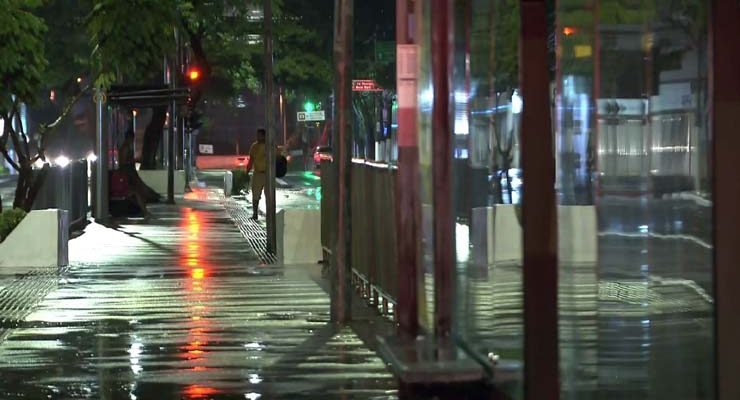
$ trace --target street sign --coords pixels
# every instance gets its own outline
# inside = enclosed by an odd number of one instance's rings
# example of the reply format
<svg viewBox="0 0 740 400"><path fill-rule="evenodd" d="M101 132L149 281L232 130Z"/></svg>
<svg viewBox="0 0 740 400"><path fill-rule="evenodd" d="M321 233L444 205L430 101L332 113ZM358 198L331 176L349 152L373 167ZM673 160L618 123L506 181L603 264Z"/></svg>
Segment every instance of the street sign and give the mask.
<svg viewBox="0 0 740 400"><path fill-rule="evenodd" d="M213 144L199 144L199 152L202 154L214 154Z"/></svg>
<svg viewBox="0 0 740 400"><path fill-rule="evenodd" d="M322 111L302 112L297 112L297 118L298 122L322 121L326 120L325 119L325 113L322 109Z"/></svg>
<svg viewBox="0 0 740 400"><path fill-rule="evenodd" d="M381 92L384 90L373 80L367 79L369 80L352 80L352 90L358 92Z"/></svg>

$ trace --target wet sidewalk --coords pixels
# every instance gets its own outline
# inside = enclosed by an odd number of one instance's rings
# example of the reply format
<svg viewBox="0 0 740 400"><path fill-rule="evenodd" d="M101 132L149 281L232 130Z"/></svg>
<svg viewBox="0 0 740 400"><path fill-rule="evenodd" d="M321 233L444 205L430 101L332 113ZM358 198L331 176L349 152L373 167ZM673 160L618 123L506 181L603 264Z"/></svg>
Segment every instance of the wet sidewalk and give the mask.
<svg viewBox="0 0 740 400"><path fill-rule="evenodd" d="M35 295L46 296L25 315L20 311L15 322L5 321L0 344L0 399L302 399L387 399L396 397L396 383L382 361L348 327L339 330L329 323L329 298L319 285L320 266L265 266L219 202L183 200L176 206L157 205L151 209L156 218L148 222L123 222L117 227L88 226L84 234L70 242L70 267L58 275L42 274L36 283L47 285Z"/></svg>

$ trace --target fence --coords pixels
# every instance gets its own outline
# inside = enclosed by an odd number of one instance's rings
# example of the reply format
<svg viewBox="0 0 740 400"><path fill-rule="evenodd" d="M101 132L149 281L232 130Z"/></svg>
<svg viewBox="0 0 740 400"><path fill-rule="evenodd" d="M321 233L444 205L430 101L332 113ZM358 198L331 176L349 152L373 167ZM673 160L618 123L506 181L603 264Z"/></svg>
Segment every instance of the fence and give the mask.
<svg viewBox="0 0 740 400"><path fill-rule="evenodd" d="M380 307L383 313L387 314L391 313L391 306L396 302L398 289L397 274L398 274L395 205L396 168L388 165L355 160L352 165L351 216L352 229L351 260L353 274L352 281L357 291L373 305ZM321 165L322 183L322 242L325 260L331 257L336 242L338 197L335 164L324 160Z"/></svg>
<svg viewBox="0 0 740 400"><path fill-rule="evenodd" d="M38 193L33 205L32 209L42 209L55 208L67 210L69 214L70 227L74 227L87 220L87 213L89 209L88 194L88 164L86 160L71 161L66 167L57 166L51 167L45 180Z"/></svg>

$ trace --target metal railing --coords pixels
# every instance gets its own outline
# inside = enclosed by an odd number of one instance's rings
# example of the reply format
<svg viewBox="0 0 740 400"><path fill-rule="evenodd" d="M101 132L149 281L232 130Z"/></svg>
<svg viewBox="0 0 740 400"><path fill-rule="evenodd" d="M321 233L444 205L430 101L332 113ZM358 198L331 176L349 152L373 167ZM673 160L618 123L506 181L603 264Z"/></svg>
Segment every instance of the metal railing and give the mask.
<svg viewBox="0 0 740 400"><path fill-rule="evenodd" d="M390 315L396 302L398 291L397 273L398 275L395 205L396 168L389 165L364 161L354 161L352 165L351 215L352 225L351 264L353 272L352 281L355 288L371 305L378 307L385 315ZM336 168L331 162L325 161L321 164L322 186L322 243L325 261L330 259L336 242L337 214Z"/></svg>
<svg viewBox="0 0 740 400"><path fill-rule="evenodd" d="M54 208L67 210L69 214L69 222L71 227L75 227L87 220L87 214L89 210L88 191L88 160L75 160L64 167L58 166L51 167L44 182L39 191L33 205L32 209L43 209Z"/></svg>

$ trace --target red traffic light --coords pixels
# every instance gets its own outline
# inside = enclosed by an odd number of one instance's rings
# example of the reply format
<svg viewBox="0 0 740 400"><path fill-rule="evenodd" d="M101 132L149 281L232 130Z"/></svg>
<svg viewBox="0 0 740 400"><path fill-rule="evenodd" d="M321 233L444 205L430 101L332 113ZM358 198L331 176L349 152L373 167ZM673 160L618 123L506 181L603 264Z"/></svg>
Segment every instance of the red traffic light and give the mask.
<svg viewBox="0 0 740 400"><path fill-rule="evenodd" d="M566 36L570 36L576 33L577 33L577 29L575 27L567 26L563 28L563 34Z"/></svg>
<svg viewBox="0 0 740 400"><path fill-rule="evenodd" d="M187 70L187 78L188 78L190 82L197 82L201 77L201 72L198 68L194 67L192 67Z"/></svg>

